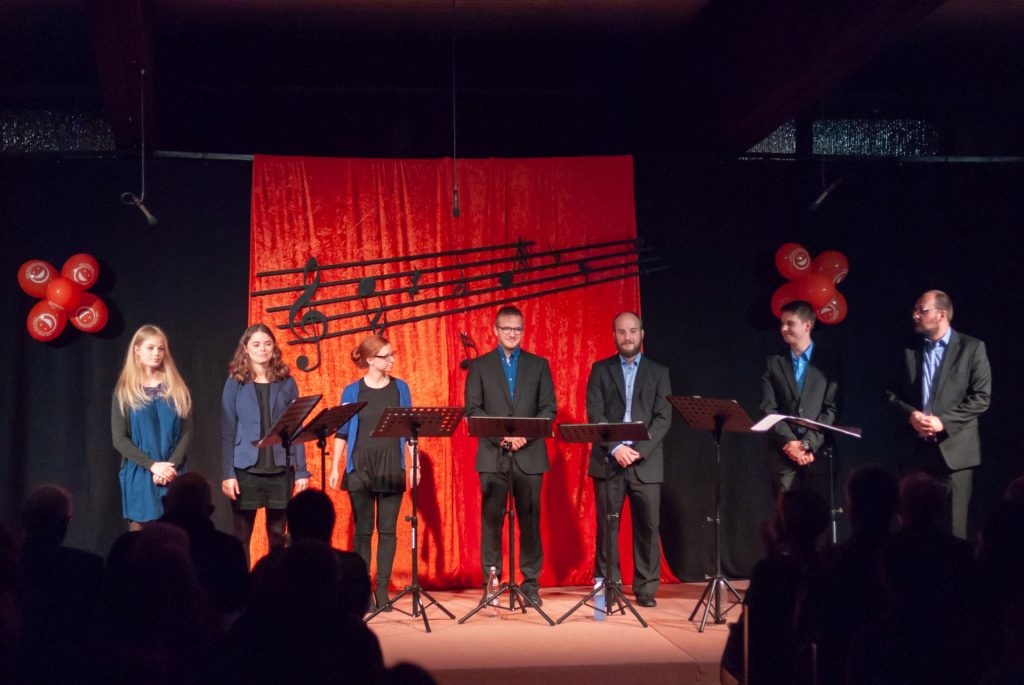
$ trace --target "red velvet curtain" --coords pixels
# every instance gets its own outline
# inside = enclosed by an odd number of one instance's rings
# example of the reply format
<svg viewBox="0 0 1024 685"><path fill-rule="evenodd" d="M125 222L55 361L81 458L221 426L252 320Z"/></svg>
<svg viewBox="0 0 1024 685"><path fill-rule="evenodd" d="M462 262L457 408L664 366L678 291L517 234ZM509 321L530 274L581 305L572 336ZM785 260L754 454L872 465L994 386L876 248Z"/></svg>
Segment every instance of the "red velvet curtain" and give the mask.
<svg viewBox="0 0 1024 685"><path fill-rule="evenodd" d="M487 352L496 345L492 327L499 300L509 299L525 312L524 348L550 359L558 400L558 422L585 422L585 385L591 363L615 352L610 322L619 310L640 310L636 269L614 267L629 257L600 256L631 248L622 244L542 256L549 251L634 239L636 235L632 164L630 157L458 160L398 160L257 157L253 166L250 321L271 324L303 394L324 393L321 408L337 404L342 388L362 375L348 355L367 332L344 332L364 326L381 305L398 307L387 312L387 335L398 352L394 375L408 381L416 406L462 406L465 373L460 363L468 354ZM420 580L428 587L449 588L479 585L480 503L478 477L474 469L475 443L462 423L453 440L421 439L422 481L418 491ZM544 557L542 585L591 583L595 533L594 493L586 475L588 448L555 440L548 441L552 468L545 478L542 509ZM309 342L291 345L296 329L279 328L314 308L330 318L319 347ZM407 583L411 572L410 527L404 520L411 502L407 493L400 518L393 586ZM347 494L329 490L338 514L334 545L351 549L353 526ZM321 285L302 308L295 303L314 274L303 275L302 268L312 256L320 266L343 265L319 271ZM360 262L514 244L520 240L534 243L517 251L514 247L375 264L351 265ZM316 488L320 482L319 454L314 442L307 444L307 458ZM374 294L360 300L357 279L373 277ZM308 374L296 366L299 354L320 365ZM628 514L623 520L623 550L631 549ZM459 217L452 216L455 171L459 189ZM628 550L622 557L625 580L631 579L632 565ZM254 538L253 558L265 553L266 539ZM463 345L467 335L477 344L475 351ZM259 274L284 269L294 273L269 276ZM291 286L294 290L272 294L256 294ZM307 326L305 333L323 332L319 324ZM533 297L548 290L592 284ZM442 315L442 311L477 306L481 307ZM455 280L467 278L463 295ZM410 324L399 320L420 316L425 318ZM430 267L459 267L430 273Z"/></svg>

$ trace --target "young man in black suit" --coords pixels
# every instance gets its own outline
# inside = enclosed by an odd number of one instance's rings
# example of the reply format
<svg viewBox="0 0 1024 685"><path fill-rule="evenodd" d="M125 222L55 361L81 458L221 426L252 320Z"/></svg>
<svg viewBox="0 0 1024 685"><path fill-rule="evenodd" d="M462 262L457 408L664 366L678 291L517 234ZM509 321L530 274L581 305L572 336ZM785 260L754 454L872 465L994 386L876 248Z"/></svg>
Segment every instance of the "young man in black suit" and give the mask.
<svg viewBox="0 0 1024 685"><path fill-rule="evenodd" d="M633 590L638 604L648 608L656 605L655 595L660 583L660 494L664 473L662 442L671 424L671 408L666 397L671 394L669 369L641 354L643 331L641 318L631 312L622 312L613 321L614 340L619 353L593 364L588 380L586 398L588 421L592 423L607 422L643 421L651 439L636 443L594 443L589 462L588 475L593 478L597 513L597 529L595 575L613 582L621 582L618 549L619 514L625 497L629 496L633 530L634 579ZM613 517L609 526L606 502L610 502ZM606 558L606 541L610 557Z"/></svg>
<svg viewBox="0 0 1024 685"><path fill-rule="evenodd" d="M479 439L475 468L480 475L482 498L481 558L484 584L493 566L501 576L503 546L501 538L507 493L506 475L510 458L512 462L512 486L520 538L520 569L523 576L522 591L540 607L539 580L543 555L540 532L540 512L542 477L550 468L545 440L508 437ZM524 332L524 317L518 307L506 306L498 311L493 328L498 344L496 349L475 359L469 369L465 387L466 415L556 418L556 401L549 361L520 348ZM510 568L510 577L516 572Z"/></svg>
<svg viewBox="0 0 1024 685"><path fill-rule="evenodd" d="M941 480L951 493L952 533L966 540L968 511L971 494L973 469L981 463L978 417L990 408L991 372L984 342L951 329L953 303L945 292L933 290L925 292L917 301L912 312L916 338L903 349L898 379L887 393L889 404L902 414L912 431L904 432L914 443L906 449L907 455L901 468L905 472L921 470Z"/></svg>
<svg viewBox="0 0 1024 685"><path fill-rule="evenodd" d="M838 375L835 362L826 351L817 348L811 338L816 317L811 305L803 301L794 301L782 306L780 332L789 349L786 353L768 356L766 370L762 378L762 395L760 407L763 414L781 414L809 419L823 424L832 425L838 413ZM773 443L769 463L774 494L793 489L811 489L828 501L828 460L822 453L824 449L831 449L827 436L820 431L810 430L781 421L775 425L769 435Z"/></svg>

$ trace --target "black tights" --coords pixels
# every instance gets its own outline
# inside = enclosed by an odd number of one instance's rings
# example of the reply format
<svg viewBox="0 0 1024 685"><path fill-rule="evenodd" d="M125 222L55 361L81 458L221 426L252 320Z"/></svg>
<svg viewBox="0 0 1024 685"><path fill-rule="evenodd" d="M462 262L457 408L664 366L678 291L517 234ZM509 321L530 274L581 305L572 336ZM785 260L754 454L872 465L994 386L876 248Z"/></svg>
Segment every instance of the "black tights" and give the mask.
<svg viewBox="0 0 1024 685"><path fill-rule="evenodd" d="M370 569L371 541L375 523L375 503L376 505L376 528L378 532L377 567L377 587L386 595L396 550L396 529L398 516L403 496L403 492L386 493L363 491L349 491L355 526L354 549Z"/></svg>
<svg viewBox="0 0 1024 685"><path fill-rule="evenodd" d="M265 508L266 528L269 549L283 548L286 542L285 533L286 510ZM251 537L253 532L257 510L244 510L233 508L234 535L242 541L248 563Z"/></svg>

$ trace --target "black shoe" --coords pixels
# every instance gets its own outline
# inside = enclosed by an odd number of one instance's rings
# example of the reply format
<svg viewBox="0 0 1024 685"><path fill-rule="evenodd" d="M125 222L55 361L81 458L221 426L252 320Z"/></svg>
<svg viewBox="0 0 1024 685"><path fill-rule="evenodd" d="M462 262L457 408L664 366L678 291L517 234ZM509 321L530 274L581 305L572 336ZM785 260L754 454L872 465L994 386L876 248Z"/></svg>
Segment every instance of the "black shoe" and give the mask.
<svg viewBox="0 0 1024 685"><path fill-rule="evenodd" d="M643 607L655 607L657 603L653 595L645 594L636 594L636 603Z"/></svg>
<svg viewBox="0 0 1024 685"><path fill-rule="evenodd" d="M387 586L378 586L374 598L374 603L377 609L381 609L385 612L392 612L392 607L389 601L388 590Z"/></svg>
<svg viewBox="0 0 1024 685"><path fill-rule="evenodd" d="M532 601L537 607L541 607L543 604L543 600L539 595L539 591L536 589L532 589L528 590L525 590L524 593L528 599Z"/></svg>

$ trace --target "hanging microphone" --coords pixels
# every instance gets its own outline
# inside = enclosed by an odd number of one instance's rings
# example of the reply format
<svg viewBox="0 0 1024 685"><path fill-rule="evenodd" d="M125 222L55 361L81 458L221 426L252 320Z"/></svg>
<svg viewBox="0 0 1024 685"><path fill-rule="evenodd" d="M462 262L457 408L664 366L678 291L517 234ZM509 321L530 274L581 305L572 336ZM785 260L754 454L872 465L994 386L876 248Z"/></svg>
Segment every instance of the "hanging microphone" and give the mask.
<svg viewBox="0 0 1024 685"><path fill-rule="evenodd" d="M140 210L145 217L147 222L151 226L156 226L158 222L157 218L148 210L140 198L131 193L122 193L121 200L125 205L134 205Z"/></svg>
<svg viewBox="0 0 1024 685"><path fill-rule="evenodd" d="M453 208L452 213L453 217L457 218L460 216L459 199L459 192L456 187L453 192Z"/></svg>
<svg viewBox="0 0 1024 685"><path fill-rule="evenodd" d="M135 204L140 210L146 218L147 222L150 226L156 226L158 222L156 217L148 211L144 204L140 201L136 201Z"/></svg>

